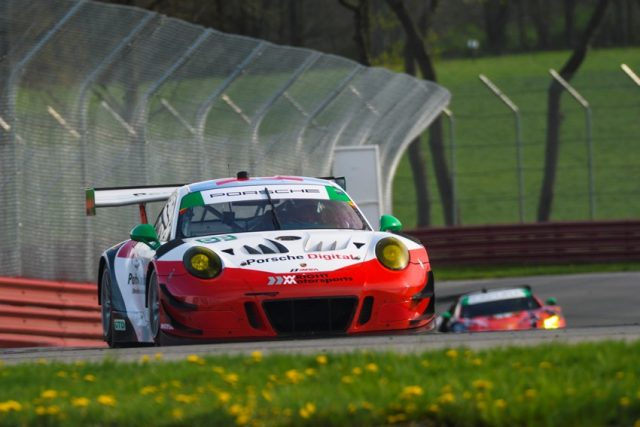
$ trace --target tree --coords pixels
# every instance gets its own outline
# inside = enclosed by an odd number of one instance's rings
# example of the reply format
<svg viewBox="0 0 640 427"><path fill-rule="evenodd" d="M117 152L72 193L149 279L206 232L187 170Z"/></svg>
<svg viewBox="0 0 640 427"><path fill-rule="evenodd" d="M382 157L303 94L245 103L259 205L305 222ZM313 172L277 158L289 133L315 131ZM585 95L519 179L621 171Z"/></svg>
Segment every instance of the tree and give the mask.
<svg viewBox="0 0 640 427"><path fill-rule="evenodd" d="M548 90L547 119L547 139L545 157L545 167L538 207L537 221L544 222L549 220L552 206L559 149L559 135L561 123L560 110L560 104L563 86L553 78ZM592 41L598 28L602 22L610 0L598 0L584 32L572 54L559 73L567 82L571 80L585 59L589 45Z"/></svg>
<svg viewBox="0 0 640 427"><path fill-rule="evenodd" d="M347 0L339 0L339 3L346 8L352 11L354 15L354 40L358 54L358 60L362 65L369 66L371 65L370 43L370 27L369 0L356 0L355 4L351 3Z"/></svg>
<svg viewBox="0 0 640 427"><path fill-rule="evenodd" d="M429 143L438 189L442 200L443 214L447 225L453 225L452 204L452 185L447 165L443 141L443 131L442 120L439 118L433 122L429 128ZM404 0L386 0L388 5L396 15L404 30L407 38L407 42L414 58L421 72L423 78L436 82L437 78L435 70L429 54L420 33L405 6ZM431 9L434 10L437 6L437 1L432 3Z"/></svg>
<svg viewBox="0 0 640 427"><path fill-rule="evenodd" d="M497 53L501 53L506 47L506 30L509 19L509 2L504 0L486 0L482 2L483 9L483 13L488 45L491 50Z"/></svg>

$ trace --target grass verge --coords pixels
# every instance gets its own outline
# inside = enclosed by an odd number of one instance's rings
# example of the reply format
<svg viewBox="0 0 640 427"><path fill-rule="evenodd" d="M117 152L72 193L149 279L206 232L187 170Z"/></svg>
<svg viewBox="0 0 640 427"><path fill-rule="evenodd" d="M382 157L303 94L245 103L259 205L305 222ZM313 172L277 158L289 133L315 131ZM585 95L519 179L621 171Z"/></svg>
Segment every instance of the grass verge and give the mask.
<svg viewBox="0 0 640 427"><path fill-rule="evenodd" d="M286 426L379 425L418 423L424 425L566 426L640 425L640 366L637 362L640 343L612 342L572 345L547 345L531 348L504 348L482 351L454 348L417 354L365 353L307 355L263 355L257 351L247 356L203 358L194 354L179 362L163 362L160 355L143 356L138 363L62 364L46 363L5 366L0 368L0 425L128 426L133 425L181 426L214 425Z"/></svg>

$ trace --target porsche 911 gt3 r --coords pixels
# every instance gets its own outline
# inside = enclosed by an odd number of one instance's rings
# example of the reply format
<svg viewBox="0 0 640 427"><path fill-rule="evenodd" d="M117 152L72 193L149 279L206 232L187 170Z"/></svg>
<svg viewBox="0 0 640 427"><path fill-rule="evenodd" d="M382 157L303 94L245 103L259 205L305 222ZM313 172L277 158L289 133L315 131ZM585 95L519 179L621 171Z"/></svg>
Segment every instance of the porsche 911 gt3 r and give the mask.
<svg viewBox="0 0 640 427"><path fill-rule="evenodd" d="M561 310L554 298L549 298L544 305L532 292L529 285L509 288L477 291L459 296L448 311L441 314L437 321L440 332L469 332L538 329L556 329L566 327L566 322Z"/></svg>
<svg viewBox="0 0 640 427"><path fill-rule="evenodd" d="M179 186L87 189L87 214L94 215L96 207L140 204L141 223L131 230L130 239L109 248L101 255L98 268L98 293L105 341L111 346L141 343L191 342L300 336L353 334L403 330L430 330L434 319L434 282L427 252L421 244L400 234L401 223L392 216L382 215L380 231L374 231L354 202L336 180L283 176L255 178L239 173L237 178L219 179ZM145 202L166 201L154 225L146 224Z"/></svg>

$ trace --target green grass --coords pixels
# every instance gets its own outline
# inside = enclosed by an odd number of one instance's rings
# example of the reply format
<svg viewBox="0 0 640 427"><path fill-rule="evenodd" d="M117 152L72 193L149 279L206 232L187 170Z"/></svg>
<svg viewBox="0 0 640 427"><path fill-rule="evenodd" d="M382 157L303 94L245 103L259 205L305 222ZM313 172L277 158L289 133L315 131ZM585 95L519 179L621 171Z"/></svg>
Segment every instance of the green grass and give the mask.
<svg viewBox="0 0 640 427"><path fill-rule="evenodd" d="M456 171L458 210L462 224L511 223L519 221L514 116L479 80L478 75L482 73L492 80L521 110L524 175L525 222L535 221L544 164L547 90L550 82L549 68L560 69L568 57L570 52L548 52L488 58L449 60L436 63L439 82L452 92L451 108L455 117ZM596 198L596 219L636 219L640 210L640 200L637 187L640 176L640 123L637 119L640 105L640 89L620 70L620 64L625 63L638 72L640 68L640 48L591 51L580 70L571 83L591 104L592 113ZM563 122L558 170L551 220L590 220L589 211L585 111L565 92L562 101ZM405 156L394 178L394 212L408 228L416 224L415 197L409 164ZM424 151L429 169L432 224L441 226L444 222L428 147L424 140ZM445 121L445 143L449 146L448 125Z"/></svg>
<svg viewBox="0 0 640 427"><path fill-rule="evenodd" d="M583 273L598 273L619 272L640 271L640 263L636 262L630 262L628 263L604 263L594 264L590 263L565 265L510 265L450 267L432 266L437 280L456 280L479 279L544 275L578 274Z"/></svg>
<svg viewBox="0 0 640 427"><path fill-rule="evenodd" d="M605 342L597 344L547 345L531 348L505 348L483 351L460 348L405 355L389 353L360 353L316 355L263 355L258 352L245 356L205 358L193 355L183 361L164 362L145 356L137 363L119 363L108 361L98 364L78 363L71 365L48 363L11 365L0 368L0 425L99 426L133 426L146 425L169 426L228 425L272 426L390 425L416 422L420 425L565 426L639 425L640 419L640 366L637 362L640 343Z"/></svg>

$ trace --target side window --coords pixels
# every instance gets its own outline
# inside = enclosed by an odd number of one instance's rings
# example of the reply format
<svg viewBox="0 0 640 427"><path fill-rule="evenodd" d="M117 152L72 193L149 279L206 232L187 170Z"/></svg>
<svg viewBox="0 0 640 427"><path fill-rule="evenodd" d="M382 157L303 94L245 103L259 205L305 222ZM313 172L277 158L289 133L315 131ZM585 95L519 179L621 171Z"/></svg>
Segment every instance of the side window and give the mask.
<svg viewBox="0 0 640 427"><path fill-rule="evenodd" d="M154 226L157 233L158 237L161 242L165 242L169 240L171 233L171 224L172 218L174 214L177 197L177 193L173 193L169 198L167 202L161 211L156 221Z"/></svg>

